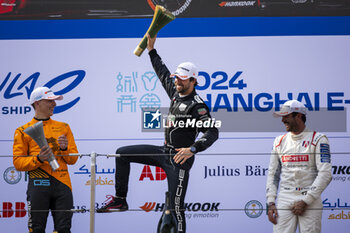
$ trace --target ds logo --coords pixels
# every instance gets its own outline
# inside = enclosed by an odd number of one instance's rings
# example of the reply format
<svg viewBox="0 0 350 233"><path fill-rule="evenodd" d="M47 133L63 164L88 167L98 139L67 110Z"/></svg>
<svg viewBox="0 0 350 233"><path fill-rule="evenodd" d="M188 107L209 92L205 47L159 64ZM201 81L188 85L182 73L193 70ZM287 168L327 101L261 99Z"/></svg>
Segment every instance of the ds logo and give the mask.
<svg viewBox="0 0 350 233"><path fill-rule="evenodd" d="M40 179L36 180L34 180L34 186L50 186L50 180Z"/></svg>

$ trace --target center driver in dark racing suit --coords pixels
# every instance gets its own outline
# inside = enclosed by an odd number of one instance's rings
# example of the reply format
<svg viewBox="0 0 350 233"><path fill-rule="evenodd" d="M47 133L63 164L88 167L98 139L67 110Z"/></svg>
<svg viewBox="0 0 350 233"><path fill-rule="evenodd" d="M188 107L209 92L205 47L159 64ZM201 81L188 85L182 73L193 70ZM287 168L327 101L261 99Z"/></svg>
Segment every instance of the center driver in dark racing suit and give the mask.
<svg viewBox="0 0 350 233"><path fill-rule="evenodd" d="M194 88L197 82L196 79L198 75L197 68L190 62L181 63L174 74L172 76L155 49L153 48L156 38L149 38L147 47L152 64L155 71L168 95L171 100L165 133L165 142L163 146L145 145L137 145L122 147L115 152L121 156L116 158L116 171L115 175L116 185L116 197L108 195L110 201L101 208L96 211L101 212L108 212L111 210L127 210L128 206L126 200L130 168L130 162L134 162L161 167L165 172L167 176L168 188L171 194L171 208L176 219L178 232L186 232L186 224L184 212L184 200L187 188L189 176L189 172L194 162L194 154L203 151L213 144L218 139L218 130L215 126L216 122L210 116L208 107L197 94ZM195 141L200 131L203 133L202 137Z"/></svg>

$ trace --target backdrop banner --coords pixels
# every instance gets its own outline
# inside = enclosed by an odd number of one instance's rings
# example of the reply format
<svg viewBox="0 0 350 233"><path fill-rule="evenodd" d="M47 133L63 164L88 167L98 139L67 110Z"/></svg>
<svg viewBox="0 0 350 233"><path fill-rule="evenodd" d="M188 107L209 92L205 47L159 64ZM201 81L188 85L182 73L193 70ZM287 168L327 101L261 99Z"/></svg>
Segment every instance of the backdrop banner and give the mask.
<svg viewBox="0 0 350 233"><path fill-rule="evenodd" d="M350 199L349 116L350 92L349 88L350 66L350 36L260 36L254 37L217 37L157 38L156 49L172 73L180 62L191 61L199 67L198 92L209 106L216 120L221 121L220 136L217 142L205 152L197 154L191 173L186 199L186 215L188 232L224 233L241 232L272 232L272 225L266 217L265 190L270 154L274 138L285 131L280 118L273 118L272 113L287 99L297 99L305 104L309 111L306 124L311 128L325 133L329 139L332 153L333 180L323 194L323 232L348 233L350 217ZM26 173L17 171L13 168L12 157L13 136L16 128L31 120L35 112L29 104L29 96L33 89L39 86L48 86L57 94L62 94L65 98L57 103L53 119L69 123L74 135L80 153L114 154L118 147L136 144L148 144L163 145L164 113L154 122L150 122L145 109L167 109L170 101L153 70L147 52L138 58L132 53L140 38L110 39L0 40L0 123L0 171L2 175L0 181L0 229L7 233L27 232L26 191L28 178ZM167 189L166 175L160 168L132 163L130 178L128 200L130 211L121 213L96 214L96 233L106 233L155 232L164 204L164 194ZM90 209L90 157L81 157L75 165L69 167L73 189L75 209ZM100 207L108 195L114 195L115 159L98 155L96 169L96 207ZM79 233L89 232L89 212L74 214L72 232ZM53 224L50 215L46 232L53 232Z"/></svg>

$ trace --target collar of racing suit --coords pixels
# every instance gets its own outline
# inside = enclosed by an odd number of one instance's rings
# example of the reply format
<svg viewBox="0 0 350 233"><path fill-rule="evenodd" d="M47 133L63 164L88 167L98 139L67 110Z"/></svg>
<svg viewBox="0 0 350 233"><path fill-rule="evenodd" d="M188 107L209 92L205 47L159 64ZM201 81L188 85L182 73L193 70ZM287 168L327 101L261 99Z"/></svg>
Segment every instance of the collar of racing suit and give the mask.
<svg viewBox="0 0 350 233"><path fill-rule="evenodd" d="M177 94L175 97L175 99L184 101L188 99L192 98L196 95L197 95L196 91L194 89L191 93L185 96L183 96L181 97L179 93L175 93Z"/></svg>
<svg viewBox="0 0 350 233"><path fill-rule="evenodd" d="M35 117L33 118L37 121L46 121L50 120L50 117L45 119L39 119Z"/></svg>
<svg viewBox="0 0 350 233"><path fill-rule="evenodd" d="M291 134L291 138L294 142L295 141L302 139L305 135L305 133L312 132L307 128L305 127L304 131L297 135L295 135L289 132Z"/></svg>

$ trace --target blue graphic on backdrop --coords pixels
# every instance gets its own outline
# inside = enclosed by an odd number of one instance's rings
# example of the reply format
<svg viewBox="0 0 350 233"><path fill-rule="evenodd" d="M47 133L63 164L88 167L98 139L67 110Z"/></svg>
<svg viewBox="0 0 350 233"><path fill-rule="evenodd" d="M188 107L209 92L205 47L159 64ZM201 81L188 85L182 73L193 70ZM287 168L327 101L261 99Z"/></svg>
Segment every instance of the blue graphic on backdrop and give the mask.
<svg viewBox="0 0 350 233"><path fill-rule="evenodd" d="M132 72L132 74L130 75L125 75L123 76L119 71L119 74L117 76L118 83L116 87L116 91L119 92L137 92L138 90L136 79L137 79L137 72Z"/></svg>
<svg viewBox="0 0 350 233"><path fill-rule="evenodd" d="M160 102L160 98L156 95L152 93L151 94L147 93L148 94L143 95L140 100L139 102L140 104L140 108L144 110L153 110L159 108L160 108L161 103Z"/></svg>
<svg viewBox="0 0 350 233"><path fill-rule="evenodd" d="M5 100L14 98L19 97L25 94L29 101L30 95L35 88L38 80L40 76L40 72L36 72L32 74L23 81L22 81L21 77L23 77L21 73L19 73L13 77L11 72L9 72L3 81L0 81L0 91L1 93L4 89L3 96ZM68 93L78 86L82 81L85 77L86 73L84 70L75 70L60 75L48 81L46 84L42 85L52 89L56 95L63 95ZM1 108L2 114L6 115L17 114L25 114L31 111L28 100L27 106L4 106ZM59 105L58 102L54 110L55 114L63 112L73 107L80 99L80 97L76 97L75 99L63 105ZM58 90L55 87L55 85L60 85L62 81L68 79L70 78L73 80L69 84L62 89Z"/></svg>
<svg viewBox="0 0 350 233"><path fill-rule="evenodd" d="M150 93L156 89L157 81L158 83L158 78L155 72L151 71L147 71L141 75L142 84L141 86L148 92L139 99L136 95L133 95L139 91L137 80L138 76L138 72L131 72L131 75L126 75L119 72L116 77L117 82L116 87L116 92L122 94L117 97L117 112L123 112L127 111L132 112L136 112L136 103L139 102L140 108L144 111L153 111L161 106L160 99L156 94Z"/></svg>
<svg viewBox="0 0 350 233"><path fill-rule="evenodd" d="M136 112L136 97L133 97L133 95L121 95L121 97L117 98L117 111L119 112L123 112L124 108L125 107L129 107L130 111L132 112Z"/></svg>
<svg viewBox="0 0 350 233"><path fill-rule="evenodd" d="M155 90L158 79L157 74L156 76L155 72L146 72L141 76L144 86L145 90L148 91L153 91Z"/></svg>

